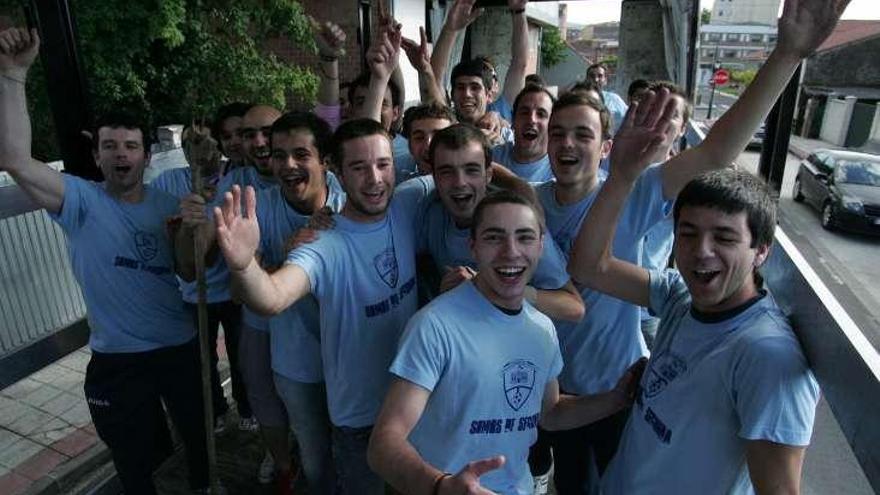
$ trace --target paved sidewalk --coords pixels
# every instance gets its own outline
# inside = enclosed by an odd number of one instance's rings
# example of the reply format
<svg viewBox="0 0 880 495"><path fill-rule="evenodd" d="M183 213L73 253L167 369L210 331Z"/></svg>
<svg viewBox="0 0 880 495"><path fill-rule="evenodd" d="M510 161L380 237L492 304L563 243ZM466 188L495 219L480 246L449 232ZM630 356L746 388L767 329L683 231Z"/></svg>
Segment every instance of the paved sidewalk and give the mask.
<svg viewBox="0 0 880 495"><path fill-rule="evenodd" d="M90 357L89 347L83 347L60 360L0 391L0 495L51 495L72 493L77 484L102 468L113 473L109 450L97 436L90 417L83 390L86 367ZM217 436L218 462L222 479L230 494L245 493L252 495L271 492L256 483L255 474L262 455L257 434L253 432L240 432L237 428L238 419L233 407L228 416L227 432ZM156 481L160 494L190 493L186 485L186 475L182 453L178 450L157 472ZM221 379L228 377L228 365L221 336L219 340ZM228 382L226 388L227 400L232 400Z"/></svg>

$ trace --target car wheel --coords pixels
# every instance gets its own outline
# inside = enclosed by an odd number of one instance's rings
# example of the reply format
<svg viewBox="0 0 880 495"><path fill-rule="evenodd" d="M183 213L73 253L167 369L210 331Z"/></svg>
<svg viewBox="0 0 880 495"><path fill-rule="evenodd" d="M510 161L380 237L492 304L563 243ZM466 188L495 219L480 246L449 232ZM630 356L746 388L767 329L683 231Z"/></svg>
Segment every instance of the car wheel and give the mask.
<svg viewBox="0 0 880 495"><path fill-rule="evenodd" d="M822 227L828 230L833 230L835 224L833 208L831 202L826 202L823 206L821 212L821 223Z"/></svg>
<svg viewBox="0 0 880 495"><path fill-rule="evenodd" d="M793 191L792 196L793 200L797 202L801 202L804 200L804 196L802 192L802 185L799 177L795 179L793 187Z"/></svg>

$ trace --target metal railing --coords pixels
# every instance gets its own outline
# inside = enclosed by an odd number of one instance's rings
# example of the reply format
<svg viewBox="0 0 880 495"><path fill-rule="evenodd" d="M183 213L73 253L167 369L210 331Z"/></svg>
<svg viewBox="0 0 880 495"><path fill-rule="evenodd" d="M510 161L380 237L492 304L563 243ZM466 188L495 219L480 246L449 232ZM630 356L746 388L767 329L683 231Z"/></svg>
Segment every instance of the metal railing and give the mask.
<svg viewBox="0 0 880 495"><path fill-rule="evenodd" d="M69 264L64 236L59 227L52 222L44 210L30 212L0 220L0 314L0 325L4 330L0 335L0 357L83 318L87 312L78 286L75 281Z"/></svg>

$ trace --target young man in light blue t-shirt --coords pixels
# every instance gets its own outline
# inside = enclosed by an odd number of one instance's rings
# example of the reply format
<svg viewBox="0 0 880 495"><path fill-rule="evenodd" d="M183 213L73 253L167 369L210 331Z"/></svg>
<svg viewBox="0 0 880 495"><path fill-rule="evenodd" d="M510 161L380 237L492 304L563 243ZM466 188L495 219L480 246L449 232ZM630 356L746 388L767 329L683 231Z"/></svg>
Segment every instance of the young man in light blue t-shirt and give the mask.
<svg viewBox="0 0 880 495"><path fill-rule="evenodd" d="M260 259L263 266L272 271L285 263L290 248L289 240L308 224L312 214L324 207L338 213L345 200L345 195L332 173L327 172L325 163L332 135L329 125L312 113L292 112L283 115L273 123L271 131L272 165L279 187L261 190L257 197L256 215L260 225ZM302 466L311 494L334 494L335 480L331 451L330 424L322 369L318 304L314 297L308 295L280 314L268 319L272 361L262 365L271 367L274 377L275 390L283 402L291 428L297 439ZM277 462L279 487L290 485L290 458L285 455L284 462Z"/></svg>
<svg viewBox="0 0 880 495"><path fill-rule="evenodd" d="M659 166L649 167L635 181L621 213L621 221L614 237L613 254L629 263L639 263L645 233L665 216L669 203L688 181L700 173L725 167L735 160L784 87L798 63L828 35L836 17L818 23L804 5L821 12L831 7L812 0L786 10L780 22L779 43L750 86L730 109L718 120L702 143L677 155ZM547 217L548 229L564 252L569 252L586 214L597 205L596 196L603 186L598 173L599 160L612 149L606 111L587 98L562 95L554 107L551 117L548 149L557 182L540 185L538 191ZM647 353L641 336L639 306L585 287L581 293L589 310L580 325L557 324L565 365L559 381L562 389L570 393L594 393L608 388L623 369L637 357ZM557 486L569 487L566 492L583 493L588 483L585 451L589 449L596 454L600 474L613 454L626 417L622 414L581 430L555 436L554 443L556 468L553 476ZM614 138L614 148L628 149L643 130L644 122L638 121L634 128L620 130ZM671 116L676 106L667 89L661 89L659 96L665 103L652 119L660 119L664 112ZM578 263L569 261L569 270L577 284Z"/></svg>
<svg viewBox="0 0 880 495"><path fill-rule="evenodd" d="M699 176L686 185L677 198L674 215L676 233L675 258L678 270L649 270L614 257L610 249L616 222L629 190L647 160L613 152L611 174L586 220L572 255L577 279L595 289L650 309L662 319L655 346L619 448L603 479L603 493L610 495L637 493L732 493L798 493L804 451L810 440L819 390L794 334L772 297L761 286L760 268L770 252L776 220L774 200L760 180L744 172L721 170Z"/></svg>
<svg viewBox="0 0 880 495"><path fill-rule="evenodd" d="M502 191L488 195L475 210L469 242L480 274L434 300L409 321L390 371L394 377L372 436L369 454L371 466L400 493L425 494L493 493L531 495L533 488L527 462L529 447L536 439L538 422L550 429L569 428L612 414L629 404L643 361L626 373L612 390L592 396L560 396L556 378L563 366L552 322L525 300L525 290L538 263L542 247L543 227L538 210L532 202L511 192Z"/></svg>
<svg viewBox="0 0 880 495"><path fill-rule="evenodd" d="M390 137L377 121L361 119L345 122L335 133L330 157L348 198L332 229L320 232L318 239L291 252L285 265L269 276L253 258L260 240L254 194L250 188L245 193L247 215L242 217L239 200L241 193L237 187L227 197L222 211L216 214L218 241L245 303L262 314L276 314L311 293L320 304L321 353L331 421L334 458L343 493L383 493L383 484L366 464L366 443L388 383L387 369L403 326L416 310L415 250L416 232L414 215L424 194L418 188L394 193L394 171Z"/></svg>
<svg viewBox="0 0 880 495"><path fill-rule="evenodd" d="M26 106L25 85L28 71L40 48L36 30L10 28L0 33L0 169L9 173L20 187L37 205L46 210L65 232L73 272L81 288L88 312L90 359L84 385L85 396L97 434L108 445L121 483L126 493L154 494L153 471L173 450L160 400L165 404L186 448L190 488L204 490L208 487L208 468L198 354L194 327L180 297L174 275L175 259L173 243L166 231L166 218L178 214L177 198L142 184L149 157L147 131L134 117L120 114L101 119L94 132L94 157L106 180L101 184L58 172L31 158L31 128Z"/></svg>
<svg viewBox="0 0 880 495"><path fill-rule="evenodd" d="M470 229L477 204L485 197L491 182L507 189L519 190L533 197L532 189L523 181L504 168L492 165L488 143L481 131L467 124L457 124L437 132L432 142L430 154L437 194L434 200L428 202L421 221L420 250L429 252L437 268L445 272L439 284L439 292L444 292L473 277L478 267L470 249ZM553 318L576 321L583 317L584 307L577 291L569 280L564 257L550 237L542 237L545 245L526 297L538 310Z"/></svg>
<svg viewBox="0 0 880 495"><path fill-rule="evenodd" d="M513 119L514 141L502 144L494 148L492 154L493 160L505 166L515 174L528 182L540 183L552 180L553 176L549 158L547 154L548 124L555 97L543 86L527 85L516 97L513 106Z"/></svg>

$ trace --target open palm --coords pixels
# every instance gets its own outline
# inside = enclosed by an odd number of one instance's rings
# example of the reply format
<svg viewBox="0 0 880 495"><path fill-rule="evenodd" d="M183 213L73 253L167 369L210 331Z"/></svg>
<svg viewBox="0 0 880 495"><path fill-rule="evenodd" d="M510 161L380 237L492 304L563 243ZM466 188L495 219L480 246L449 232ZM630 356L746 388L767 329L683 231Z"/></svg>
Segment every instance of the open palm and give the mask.
<svg viewBox="0 0 880 495"><path fill-rule="evenodd" d="M242 216L241 203L241 189L236 184L230 192L226 193L222 207L216 207L214 217L218 244L230 270L241 271L248 267L254 258L260 239L259 225L255 213L256 205L255 190L249 185L245 191L245 206L246 216Z"/></svg>

